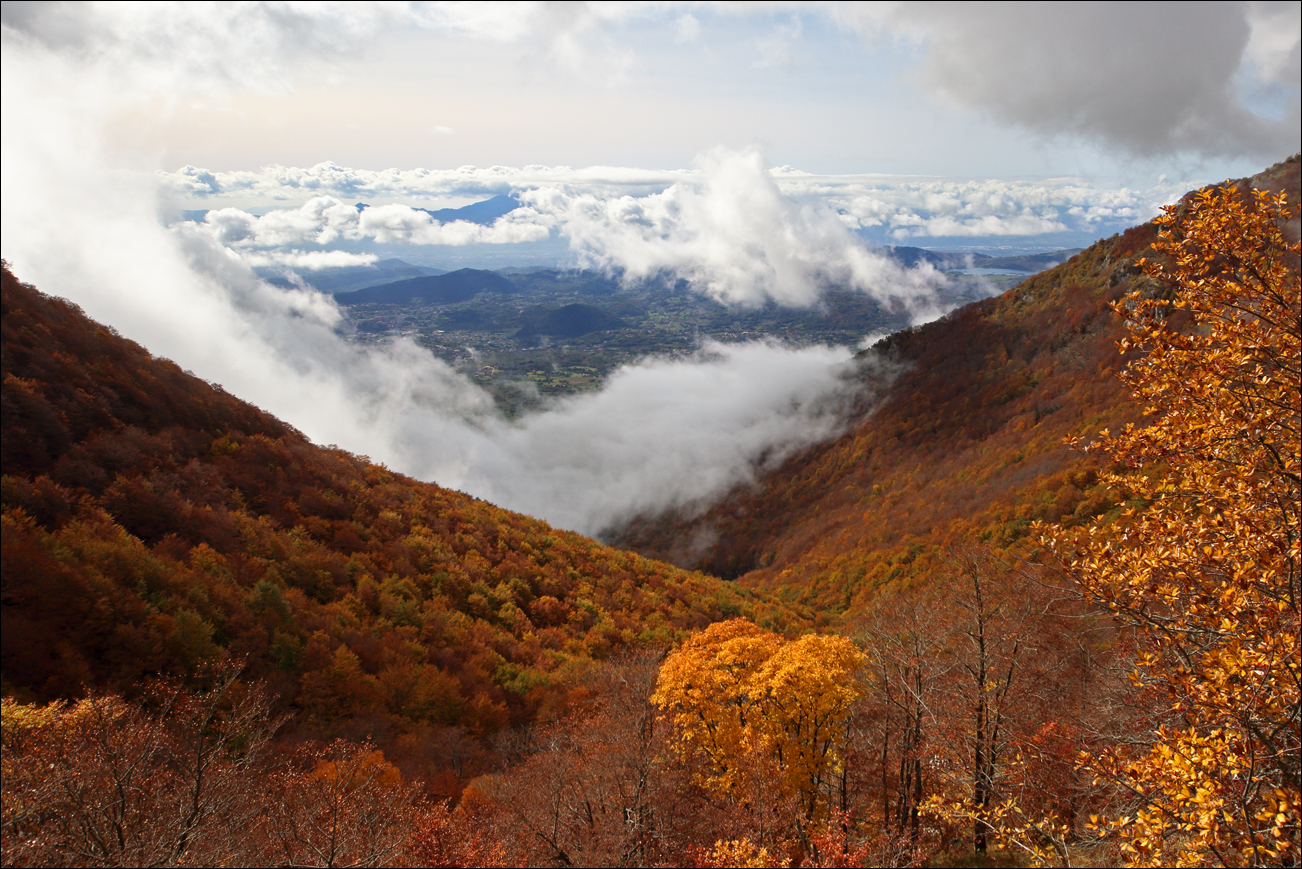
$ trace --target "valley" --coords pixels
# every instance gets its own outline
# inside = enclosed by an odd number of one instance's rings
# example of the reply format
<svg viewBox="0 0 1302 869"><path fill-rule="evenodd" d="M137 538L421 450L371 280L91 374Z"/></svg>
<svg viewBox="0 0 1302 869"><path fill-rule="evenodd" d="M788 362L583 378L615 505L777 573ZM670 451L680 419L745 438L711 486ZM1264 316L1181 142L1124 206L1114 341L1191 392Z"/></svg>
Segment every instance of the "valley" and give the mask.
<svg viewBox="0 0 1302 869"><path fill-rule="evenodd" d="M752 309L726 306L689 288L685 282L661 279L625 283L596 272L539 269L501 272L515 287L515 291L487 290L459 300L415 301L405 304L351 301L352 291L335 294L348 315L347 335L364 346L404 337L423 346L489 391L508 417L542 408L549 399L599 388L611 371L649 356L682 356L696 352L705 341L726 342L774 340L797 346L820 344L856 346L868 336L879 336L909 326L916 314L903 304L883 304L860 292L829 288L820 307L807 310L770 305ZM933 303L942 311L1001 292L1024 278L1018 274L972 275L952 272Z"/></svg>
<svg viewBox="0 0 1302 869"><path fill-rule="evenodd" d="M1302 3L307 3L173 3L0 3L3 169L0 251L0 867L611 867L617 869L1302 868Z"/></svg>
<svg viewBox="0 0 1302 869"><path fill-rule="evenodd" d="M405 337L429 347L492 390L511 414L599 386L611 369L646 354L688 354L704 340L848 341L889 330L869 348L899 371L870 414L695 511L640 517L604 544L310 440L290 426L3 272L3 632L5 864L396 865L1147 865L1229 853L1228 865L1274 865L1302 846L1297 791L1299 307L1297 156L1237 185L1191 193L1162 218L1103 240L996 296L972 282L973 300L918 327L862 296L830 291L821 311L721 311L674 284L620 285L590 272L423 273L356 290L385 300L346 306L350 339L362 345ZM1217 825L1198 828L1206 800L1216 803ZM122 835L97 835L106 814ZM1132 841L1161 859L1134 860Z"/></svg>

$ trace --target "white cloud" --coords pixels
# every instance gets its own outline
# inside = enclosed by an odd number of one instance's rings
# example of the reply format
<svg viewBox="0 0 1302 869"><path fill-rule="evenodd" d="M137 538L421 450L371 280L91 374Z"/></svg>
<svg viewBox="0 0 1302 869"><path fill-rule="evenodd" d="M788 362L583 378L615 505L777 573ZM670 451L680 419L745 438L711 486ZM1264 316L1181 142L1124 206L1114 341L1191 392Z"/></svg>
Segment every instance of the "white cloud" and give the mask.
<svg viewBox="0 0 1302 869"><path fill-rule="evenodd" d="M400 471L460 488L582 531L596 531L634 513L690 505L752 478L756 464L836 433L848 384L848 349L790 349L768 344L714 347L693 360L651 360L614 374L607 390L557 405L518 424L504 420L487 394L423 349L407 341L374 350L350 345L336 333L342 314L330 298L305 288L280 289L256 279L248 260L338 255L301 248L353 232L404 233L415 239L437 232L503 232L495 227L465 228L412 218L413 209L380 205L374 225L338 199L317 195L303 207L257 216L235 209L218 209L210 221L159 225L156 180L136 173L104 170L89 121L104 100L119 98L72 61L7 37L0 61L3 125L0 243L18 275L52 294L68 298L134 340L292 423L313 439L368 454ZM760 190L758 202L772 202L773 191Z"/></svg>
<svg viewBox="0 0 1302 869"><path fill-rule="evenodd" d="M921 221L915 226L896 228L892 234L896 238L904 241L920 235L934 237L997 237L1035 235L1065 231L1067 227L1061 222L1027 214L1012 217L986 216L961 220L948 216L944 216Z"/></svg>
<svg viewBox="0 0 1302 869"><path fill-rule="evenodd" d="M1248 5L1247 19L1250 27L1250 35L1244 51L1245 65L1253 78L1260 83L1283 86L1297 91L1302 73L1302 8L1293 0L1280 0L1280 2L1253 2Z"/></svg>
<svg viewBox="0 0 1302 869"><path fill-rule="evenodd" d="M328 245L338 242L368 239L387 244L448 245L455 246L484 243L505 244L536 241L549 237L548 226L536 221L538 214L528 209L517 210L486 226L463 221L439 222L424 211L403 205L391 204L361 209L327 196L317 196L297 209L274 210L258 216L234 207L207 211L201 224L189 224L209 234L219 243L234 249L286 247L305 244Z"/></svg>
<svg viewBox="0 0 1302 869"><path fill-rule="evenodd" d="M486 227L462 221L439 223L423 211L396 203L360 209L329 196L315 196L299 208L275 210L258 217L234 207L208 211L203 226L218 242L236 249L280 247L368 239L387 244L428 244L517 243L543 240L554 231L566 238L584 266L616 269L633 279L664 272L674 273L717 301L754 306L772 300L784 305L807 306L818 302L825 284L853 287L884 301L923 301L944 278L927 267L905 271L871 250L851 232L845 217L799 188L808 176L783 174L798 195L786 195L757 152L716 149L701 157L694 173L655 173L600 167L578 171L566 167L487 170L525 204ZM297 191L383 191L413 196L464 192L465 178L478 178L480 170L466 169L443 175L444 187L426 170L366 172L325 164L304 171L276 166L261 173L211 173L189 167L162 180L173 191L191 182L206 194L256 190L273 199ZM647 182L655 180L661 190L643 194Z"/></svg>
<svg viewBox="0 0 1302 869"><path fill-rule="evenodd" d="M694 42L700 37L701 31L700 21L690 12L686 12L675 21L675 34L674 41L678 44L686 44Z"/></svg>
<svg viewBox="0 0 1302 869"><path fill-rule="evenodd" d="M1069 231L1096 232L1115 231L1157 215L1162 205L1172 202L1198 181L1162 181L1146 190L1101 187L1075 179L1048 179L1036 181L919 179L854 176L780 176L778 183L791 197L821 197L841 214L846 224L854 228L884 228L895 238L956 236L960 237L1033 235Z"/></svg>
<svg viewBox="0 0 1302 869"><path fill-rule="evenodd" d="M148 94L209 93L233 87L283 91L293 70L301 66L318 71L409 19L402 7L383 4L283 4L261 3L202 4L72 2L68 3L5 3L0 17L11 44L67 56L115 83L120 92L133 96Z"/></svg>
<svg viewBox="0 0 1302 869"><path fill-rule="evenodd" d="M308 168L269 166L257 171L216 172L188 165L173 172L157 173L165 197L200 200L213 197L242 197L292 201L315 195L330 195L353 199L403 198L415 199L456 195L494 195L541 186L578 185L606 190L641 191L658 190L693 174L685 170L653 170L619 167L596 166L577 170L564 166L487 167L464 166L453 169L368 170L343 167L327 161Z"/></svg>
<svg viewBox="0 0 1302 869"><path fill-rule="evenodd" d="M805 306L817 303L825 282L853 287L885 300L928 296L941 277L929 269L906 271L864 248L830 209L817 202L800 203L782 195L758 153L715 150L699 159L699 177L673 184L660 193L643 196L605 196L564 188L544 188L522 195L538 212L551 215L585 265L619 268L635 279L663 271L675 273L718 301L731 304L756 305L771 300L787 305Z"/></svg>
<svg viewBox="0 0 1302 869"><path fill-rule="evenodd" d="M434 244L457 246L480 243L505 244L538 241L549 237L548 227L536 221L537 215L530 210L517 210L497 219L492 225L485 226L465 221L437 222L426 213L403 205L392 204L367 208L358 215L357 237L368 237L382 243Z"/></svg>
<svg viewBox="0 0 1302 869"><path fill-rule="evenodd" d="M525 505L526 511L554 515L561 524L595 531L612 528L636 515L707 504L735 486L751 482L760 463L772 468L796 450L837 435L845 424L847 402L857 389L854 376L858 368L846 348L813 347L797 350L770 343L709 344L694 358L682 360L651 359L616 372L601 392L568 400L546 413L532 416L497 441L512 472L496 474L490 490L505 503Z"/></svg>
<svg viewBox="0 0 1302 869"><path fill-rule="evenodd" d="M378 260L378 255L353 253L341 250L320 250L306 251L293 249L274 251L240 251L240 258L254 268L278 266L290 269L313 271L345 267L370 265Z"/></svg>
<svg viewBox="0 0 1302 869"><path fill-rule="evenodd" d="M863 257L859 243L842 230L880 230L880 239L1010 237L1068 232L1108 234L1155 216L1159 209L1206 179L1161 180L1147 189L1105 187L1072 178L1009 181L854 175L815 175L787 166L766 170L755 152L713 151L690 170L662 171L615 167L557 167L359 170L328 163L304 169L275 166L256 172L215 173L193 167L158 175L165 194L193 204L237 196L256 196L271 202L313 196L306 205L258 217L219 209L209 213L209 223L234 223L224 240L247 244L328 243L332 235L422 244L535 241L552 232L564 235L588 264L617 266L639 276L661 269L679 271L721 299L754 301L769 297L792 304L809 304L821 275L869 289L893 281L902 297L917 291L905 287L921 276L854 270ZM423 212L396 204L368 208L360 214L334 197L412 199L510 192L529 204L488 228L431 222ZM759 292L738 290L739 282L758 281Z"/></svg>

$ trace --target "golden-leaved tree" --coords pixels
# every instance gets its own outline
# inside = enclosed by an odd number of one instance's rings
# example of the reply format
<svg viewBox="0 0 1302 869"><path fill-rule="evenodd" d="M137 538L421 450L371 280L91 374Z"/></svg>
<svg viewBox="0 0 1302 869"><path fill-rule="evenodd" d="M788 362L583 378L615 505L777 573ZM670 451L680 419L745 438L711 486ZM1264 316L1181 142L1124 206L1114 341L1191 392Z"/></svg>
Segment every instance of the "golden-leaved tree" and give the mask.
<svg viewBox="0 0 1302 869"><path fill-rule="evenodd" d="M1152 733L1142 746L1121 746L1085 762L1098 777L1120 785L1130 804L1101 825L1118 836L1127 861L1139 865L1296 865L1299 859L1300 720L1299 593L1299 416L1299 244L1286 240L1285 227L1299 212L1284 196L1241 190L1227 183L1166 209L1157 258L1144 264L1155 283L1118 304L1134 335L1122 348L1140 351L1122 377L1148 409L1152 423L1103 436L1088 448L1104 451L1115 463L1108 481L1127 501L1120 518L1075 529L1044 529L1043 542L1065 563L1084 594L1142 632L1135 677L1158 700Z"/></svg>
<svg viewBox="0 0 1302 869"><path fill-rule="evenodd" d="M864 691L858 676L868 659L847 637L809 635L790 642L741 618L711 625L670 654L661 668L652 702L666 712L677 727L677 745L685 756L705 760L699 783L718 793L744 798L747 773L758 760L776 763L778 793L796 801L806 821L819 820L825 813L836 776L842 773L847 716Z"/></svg>

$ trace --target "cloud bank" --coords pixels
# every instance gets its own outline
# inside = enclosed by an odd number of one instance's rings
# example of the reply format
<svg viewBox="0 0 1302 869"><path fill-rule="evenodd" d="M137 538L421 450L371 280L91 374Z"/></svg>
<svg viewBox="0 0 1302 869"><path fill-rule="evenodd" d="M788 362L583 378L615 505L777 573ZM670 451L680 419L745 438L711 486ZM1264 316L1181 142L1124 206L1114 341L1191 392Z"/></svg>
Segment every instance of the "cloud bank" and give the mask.
<svg viewBox="0 0 1302 869"><path fill-rule="evenodd" d="M790 306L816 305L827 285L856 289L885 302L929 304L935 288L946 279L927 265L906 271L866 245L851 230L867 223L837 210L794 178L781 178L771 173L758 152L716 149L701 156L693 173L660 173L660 189L654 192L628 191L626 180L641 189L652 175L631 170L490 170L523 205L486 227L461 220L441 224L424 211L399 203L365 207L348 205L333 196L315 196L299 208L274 210L260 216L232 207L209 210L201 222L184 223L183 230L203 233L257 265L275 258L274 248L289 249L293 257L303 258L299 246L370 240L387 244L443 245L502 244L540 241L556 234L565 238L581 266L617 271L631 280L668 272L722 303L753 306L771 301ZM224 178L215 173L185 171L161 176L165 190L191 189L190 178L201 177L206 196L257 189L273 200L300 189L430 195L434 173L424 171L368 173L331 165L308 171L275 169ZM440 193L466 192L456 185L469 172L461 172Z"/></svg>
<svg viewBox="0 0 1302 869"><path fill-rule="evenodd" d="M220 205L226 198L255 196L273 204L310 194L307 203L258 216L232 207L212 207L202 222L202 229L255 264L276 258L276 248L300 257L300 247L366 239L387 243L424 245L507 244L563 238L580 266L615 269L633 278L671 271L710 296L726 303L812 305L826 284L856 288L884 301L925 298L942 277L927 271L902 271L872 250L876 244L927 244L939 239L985 242L1034 236L1040 245L1060 234L1059 248L1079 246L1084 238L1105 236L1150 218L1201 180L1162 180L1146 189L1106 187L1071 178L1006 181L854 175L813 175L789 167L767 168L758 152L715 150L703 154L691 170L659 172L613 167L509 167L370 171L325 164L306 169L271 167L255 172L216 173L190 167L157 176L165 198L182 205ZM524 205L487 227L464 222L439 224L423 211L398 202L358 210L340 198L419 200L488 193L513 195Z"/></svg>
<svg viewBox="0 0 1302 869"><path fill-rule="evenodd" d="M548 226L537 220L540 215L527 209L515 211L487 226L465 221L439 222L422 210L399 204L360 208L328 196L312 198L300 208L271 211L259 217L234 207L208 211L202 223L191 222L192 229L208 233L218 243L237 250L282 247L311 244L324 246L343 241L373 240L382 243L459 246L483 243L504 244L537 241L549 236Z"/></svg>
<svg viewBox="0 0 1302 869"><path fill-rule="evenodd" d="M586 266L617 267L633 278L671 271L724 304L756 305L770 300L793 307L817 304L823 287L830 284L857 289L883 301L928 299L943 277L929 267L904 271L881 254L867 249L825 203L784 196L758 153L715 150L700 158L698 182L678 181L659 194L610 196L555 188L534 190L521 196L543 214L550 214Z"/></svg>

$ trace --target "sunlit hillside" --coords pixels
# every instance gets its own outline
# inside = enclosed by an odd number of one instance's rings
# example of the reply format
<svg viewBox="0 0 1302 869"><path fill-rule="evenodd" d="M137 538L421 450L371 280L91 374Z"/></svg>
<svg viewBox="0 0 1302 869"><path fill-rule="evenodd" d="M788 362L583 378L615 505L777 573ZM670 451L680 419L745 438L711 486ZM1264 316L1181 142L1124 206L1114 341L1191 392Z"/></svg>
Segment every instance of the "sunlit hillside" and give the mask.
<svg viewBox="0 0 1302 869"><path fill-rule="evenodd" d="M247 678L267 678L304 732L325 735L357 731L392 735L450 727L481 735L556 714L565 708L596 662L629 647L662 647L715 620L741 614L793 629L800 618L730 584L610 548L453 491L409 479L342 450L314 446L290 427L84 317L75 307L20 283L6 268L3 274L3 630L0 635L5 693L42 700L79 695L91 688L132 692L147 676L192 674L211 661L233 655L248 661Z"/></svg>
<svg viewBox="0 0 1302 869"><path fill-rule="evenodd" d="M815 608L824 621L863 612L884 585L924 583L942 567L944 545L979 541L1004 551L1017 546L1035 519L1072 524L1118 508L1113 495L1096 485L1098 458L1065 447L1064 439L1078 435L1088 441L1101 430L1142 419L1143 412L1115 376L1127 359L1117 348L1127 329L1109 306L1133 291L1164 292L1139 267L1158 232L1149 222L1103 241L999 296L967 305L928 325L889 336L872 349L909 365L874 412L842 437L803 454L699 516L654 518L627 528L617 541L645 554L697 567ZM1300 163L1296 156L1249 180L1254 188L1297 195Z"/></svg>
<svg viewBox="0 0 1302 869"><path fill-rule="evenodd" d="M623 543L720 574L694 572L596 542L308 440L292 428L3 272L3 591L4 861L8 864L185 865L1066 865L1289 864L1298 848L1298 229L1299 157L1241 184L1194 192L1162 218L1103 241L1007 292L877 343L895 379L863 378L848 433L798 456L700 516L651 519L626 530Z"/></svg>

